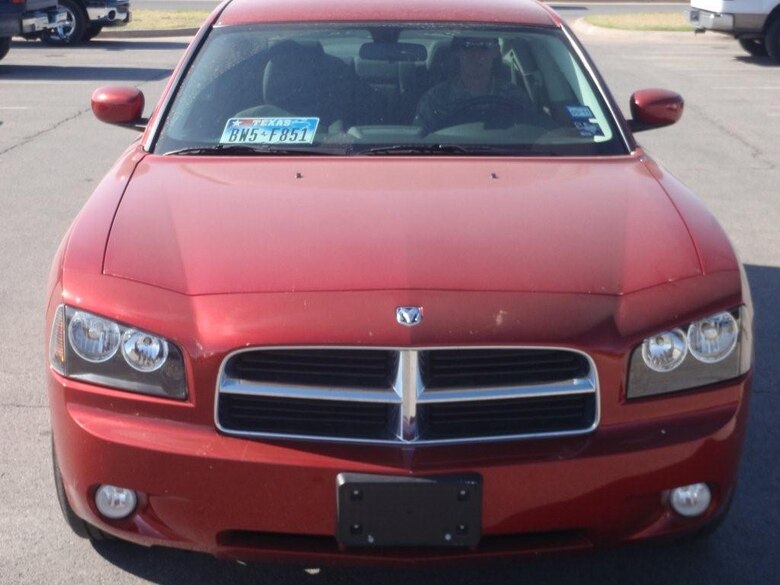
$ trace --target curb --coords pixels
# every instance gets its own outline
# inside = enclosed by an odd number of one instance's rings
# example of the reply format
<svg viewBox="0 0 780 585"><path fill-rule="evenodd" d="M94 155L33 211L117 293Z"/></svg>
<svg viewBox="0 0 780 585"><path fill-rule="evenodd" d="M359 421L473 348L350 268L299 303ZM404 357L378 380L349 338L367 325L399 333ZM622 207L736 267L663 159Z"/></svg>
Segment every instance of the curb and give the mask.
<svg viewBox="0 0 780 585"><path fill-rule="evenodd" d="M681 40L687 37L691 40L695 40L697 36L693 30L687 31L669 31L620 29L601 27L593 25L585 21L585 16L575 20L571 27L576 31L578 35L587 36L597 36L617 38L631 38L635 39L639 37L661 39L668 39Z"/></svg>
<svg viewBox="0 0 780 585"><path fill-rule="evenodd" d="M99 39L124 39L147 38L182 37L193 36L198 32L199 28L182 28L178 29L135 30L105 30L100 33Z"/></svg>
<svg viewBox="0 0 780 585"><path fill-rule="evenodd" d="M694 44L703 41L704 34L697 34L693 31L650 31L615 29L595 26L585 22L585 16L574 21L571 26L581 40L588 37L618 40L634 40L643 39L649 41L673 41ZM727 43L733 43L734 39L729 35L713 33L706 36L707 41L713 41Z"/></svg>

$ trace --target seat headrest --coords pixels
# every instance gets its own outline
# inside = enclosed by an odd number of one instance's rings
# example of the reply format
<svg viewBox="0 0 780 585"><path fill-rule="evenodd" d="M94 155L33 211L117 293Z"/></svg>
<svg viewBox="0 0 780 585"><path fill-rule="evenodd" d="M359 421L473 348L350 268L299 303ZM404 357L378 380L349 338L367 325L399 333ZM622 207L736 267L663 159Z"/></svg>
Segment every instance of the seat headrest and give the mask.
<svg viewBox="0 0 780 585"><path fill-rule="evenodd" d="M324 52L322 45L318 42L306 43L287 40L275 44L269 50L269 60L266 66L263 78L263 98L266 104L271 104L293 113L306 113L316 103L317 78Z"/></svg>

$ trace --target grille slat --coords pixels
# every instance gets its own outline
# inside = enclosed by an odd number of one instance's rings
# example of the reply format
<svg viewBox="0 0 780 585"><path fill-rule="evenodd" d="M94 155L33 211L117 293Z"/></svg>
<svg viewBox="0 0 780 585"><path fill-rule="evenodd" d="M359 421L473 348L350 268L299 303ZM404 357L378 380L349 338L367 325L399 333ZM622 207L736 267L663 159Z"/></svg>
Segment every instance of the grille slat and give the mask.
<svg viewBox="0 0 780 585"><path fill-rule="evenodd" d="M589 369L587 358L576 353L560 350L500 350L437 350L421 352L420 362L423 381L426 388L432 390L470 387L545 384L585 377Z"/></svg>
<svg viewBox="0 0 780 585"><path fill-rule="evenodd" d="M326 435L337 437L352 437L377 440L388 440L393 436L389 429L392 413L390 404L354 403L344 403L337 401L297 399L257 396L243 396L226 394L220 397L219 408L219 418L223 427L241 431L310 436Z"/></svg>
<svg viewBox="0 0 780 585"><path fill-rule="evenodd" d="M226 371L231 377L252 382L299 385L321 385L325 384L348 388L383 389L391 387L397 365L397 353L392 351L376 350L271 350L240 353L230 360Z"/></svg>
<svg viewBox="0 0 780 585"><path fill-rule="evenodd" d="M427 419L424 438L433 439L447 439L459 436L508 435L518 435L545 432L559 432L585 425L593 418L596 397L590 396L571 396L501 400L472 404L467 412L462 404L436 403L425 406L421 411L421 417Z"/></svg>
<svg viewBox="0 0 780 585"><path fill-rule="evenodd" d="M598 396L590 359L576 352L556 349L499 348L411 350L286 348L274 350L253 350L232 355L223 366L218 396L217 419L221 429L236 434L391 443L453 442L578 433L592 431L598 418ZM405 387L417 379L421 387Z"/></svg>

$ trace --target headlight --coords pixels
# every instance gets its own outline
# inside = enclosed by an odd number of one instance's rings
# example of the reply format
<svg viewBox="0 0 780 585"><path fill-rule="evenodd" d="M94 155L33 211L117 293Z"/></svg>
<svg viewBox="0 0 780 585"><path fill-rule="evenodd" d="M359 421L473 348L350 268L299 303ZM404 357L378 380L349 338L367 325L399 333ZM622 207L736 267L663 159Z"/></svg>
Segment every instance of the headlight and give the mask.
<svg viewBox="0 0 780 585"><path fill-rule="evenodd" d="M100 363L110 360L115 354L119 347L120 331L116 323L82 311L76 311L71 317L68 328L68 338L70 346L81 359L94 363Z"/></svg>
<svg viewBox="0 0 780 585"><path fill-rule="evenodd" d="M167 360L168 350L168 343L163 339L131 328L122 335L122 353L128 365L141 372L154 372L163 366Z"/></svg>
<svg viewBox="0 0 780 585"><path fill-rule="evenodd" d="M730 312L720 312L689 324L685 327L659 333L649 337L633 352L630 360L627 397L634 398L655 395L708 385L735 378L747 373L752 363L752 316L744 307Z"/></svg>
<svg viewBox="0 0 780 585"><path fill-rule="evenodd" d="M134 328L125 326L103 317L69 307L59 306L55 315L52 328L49 353L51 366L54 370L67 377L105 386L141 393L185 400L187 393L182 353L174 344L162 337Z"/></svg>
<svg viewBox="0 0 780 585"><path fill-rule="evenodd" d="M694 357L703 363L716 363L728 357L735 348L739 334L737 321L730 313L722 312L708 318L694 322L689 327L687 337L689 348Z"/></svg>
<svg viewBox="0 0 780 585"><path fill-rule="evenodd" d="M648 367L657 372L667 372L675 369L682 363L686 356L688 351L685 335L679 328L675 330L658 334L646 339L642 345L642 357Z"/></svg>

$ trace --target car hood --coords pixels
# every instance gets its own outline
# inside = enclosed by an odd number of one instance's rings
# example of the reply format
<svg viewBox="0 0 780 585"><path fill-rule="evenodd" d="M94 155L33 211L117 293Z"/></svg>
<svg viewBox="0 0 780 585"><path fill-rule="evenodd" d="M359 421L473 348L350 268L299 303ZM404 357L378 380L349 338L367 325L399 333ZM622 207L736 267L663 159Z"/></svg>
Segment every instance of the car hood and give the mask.
<svg viewBox="0 0 780 585"><path fill-rule="evenodd" d="M472 290L622 294L700 274L700 264L688 230L667 195L636 157L597 160L517 160L474 158L221 158L148 156L139 163L115 215L104 259L104 273L192 295L224 293L411 289Z"/></svg>

